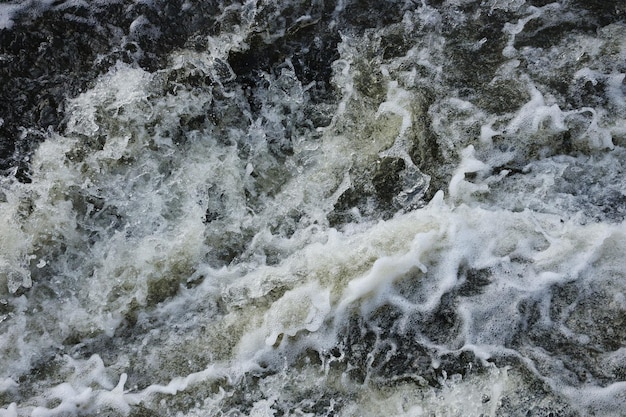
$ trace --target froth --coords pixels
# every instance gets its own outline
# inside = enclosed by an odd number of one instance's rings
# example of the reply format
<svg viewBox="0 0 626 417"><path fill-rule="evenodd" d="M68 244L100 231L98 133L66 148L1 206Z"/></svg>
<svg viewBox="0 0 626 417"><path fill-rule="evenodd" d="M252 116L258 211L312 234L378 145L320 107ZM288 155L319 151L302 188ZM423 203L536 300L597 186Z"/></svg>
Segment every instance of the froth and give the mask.
<svg viewBox="0 0 626 417"><path fill-rule="evenodd" d="M327 27L347 26L330 43L337 51L322 80L307 72L306 62L323 67L326 56L304 56L325 40L312 5L245 2L220 7L222 26L190 48L182 46L154 71L119 62L67 105L66 128L49 132L30 160L30 183L2 179L0 234L0 353L6 366L0 370L0 398L9 398L0 416L162 412L189 416L223 413L337 415L517 415L530 403L536 412L605 412L622 397L625 309L623 256L626 240L623 183L625 115L622 25L611 25L593 34L576 31L549 40L541 30L562 24L559 15L569 4L532 7L524 1L406 3L389 25L354 28L359 19L341 16L352 4L339 3ZM130 23L130 35L159 37L159 29L143 15ZM291 43L308 46L294 54ZM322 87L330 89L322 99L316 95ZM265 58L276 44L283 49ZM283 13L300 13L290 21Z"/></svg>

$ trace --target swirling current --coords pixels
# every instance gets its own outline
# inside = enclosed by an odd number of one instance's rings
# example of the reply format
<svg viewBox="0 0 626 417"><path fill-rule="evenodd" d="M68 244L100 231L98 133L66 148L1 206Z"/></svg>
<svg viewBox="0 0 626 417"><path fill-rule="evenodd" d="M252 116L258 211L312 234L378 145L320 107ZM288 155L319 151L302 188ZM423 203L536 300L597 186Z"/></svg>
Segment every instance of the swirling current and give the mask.
<svg viewBox="0 0 626 417"><path fill-rule="evenodd" d="M0 417L107 416L626 416L626 4L620 0L93 0L17 0L0 2Z"/></svg>

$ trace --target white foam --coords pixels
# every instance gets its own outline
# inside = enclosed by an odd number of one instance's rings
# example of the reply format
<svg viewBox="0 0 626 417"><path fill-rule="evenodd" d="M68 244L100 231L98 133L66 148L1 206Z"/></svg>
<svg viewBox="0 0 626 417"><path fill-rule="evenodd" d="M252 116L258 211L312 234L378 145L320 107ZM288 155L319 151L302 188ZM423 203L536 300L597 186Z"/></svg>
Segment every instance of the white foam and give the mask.
<svg viewBox="0 0 626 417"><path fill-rule="evenodd" d="M118 411L124 415L130 414L131 408L128 402L124 396L124 386L128 377L124 372L120 377L118 384L110 391L106 391L99 393L94 405L95 405L96 409L111 408Z"/></svg>
<svg viewBox="0 0 626 417"><path fill-rule="evenodd" d="M581 389L576 389L569 387L563 389L566 395L575 401L582 411L584 413L590 412L608 415L612 415L617 411L616 406L616 402L622 403L626 398L626 382L621 381L610 384L606 387L588 386ZM617 413L621 414L621 410Z"/></svg>
<svg viewBox="0 0 626 417"><path fill-rule="evenodd" d="M453 175L449 185L449 192L451 197L456 200L470 200L473 194L487 192L489 189L486 184L475 184L465 180L465 174L472 173L477 173L488 170L490 168L486 164L476 158L474 147L470 145L462 151L462 157L461 162Z"/></svg>
<svg viewBox="0 0 626 417"><path fill-rule="evenodd" d="M18 417L18 412L17 405L14 401L13 403L9 404L7 408L0 408L0 417Z"/></svg>
<svg viewBox="0 0 626 417"><path fill-rule="evenodd" d="M31 413L31 417L52 417L65 414L71 414L76 412L76 410L82 408L92 400L92 388L84 387L77 390L68 383L61 383L50 390L49 394L51 398L61 400L61 403L51 409L40 406L35 407Z"/></svg>
<svg viewBox="0 0 626 417"><path fill-rule="evenodd" d="M500 135L504 132L500 130L494 130L492 124L493 126L493 122L490 122L492 123L482 125L481 127L480 138L480 142L484 144L491 145L492 143L492 138L497 135Z"/></svg>
<svg viewBox="0 0 626 417"><path fill-rule="evenodd" d="M510 121L506 129L507 134L512 134L524 131L536 132L541 128L546 128L544 122L549 121L550 123L549 127L558 131L562 131L566 130L564 121L565 115L561 110L557 104L547 105L542 94L535 86L531 85L529 93L531 97L530 101L522 106L514 119Z"/></svg>
<svg viewBox="0 0 626 417"><path fill-rule="evenodd" d="M423 273L427 273L427 267L420 262L420 252L431 247L438 235L432 231L426 233L418 234L413 241L412 246L409 252L398 256L388 257L381 257L375 261L370 271L365 275L350 281L340 303L340 309L346 305L350 304L368 294L385 289L398 278L404 275L414 268L418 268Z"/></svg>
<svg viewBox="0 0 626 417"><path fill-rule="evenodd" d="M245 358L255 354L262 350L263 345L272 346L276 344L279 336L295 336L301 331L315 332L320 328L331 309L330 302L330 291L321 287L316 283L310 283L288 291L280 298L271 304L270 308L265 312L262 324L258 328L247 333L242 339L238 347L239 358Z"/></svg>
<svg viewBox="0 0 626 417"><path fill-rule="evenodd" d="M0 29L11 29L14 24L13 18L15 13L21 9L23 5L17 4L0 4Z"/></svg>
<svg viewBox="0 0 626 417"><path fill-rule="evenodd" d="M525 0L490 0L488 4L490 5L490 11L492 11L500 9L506 11L514 11L518 9L525 4Z"/></svg>
<svg viewBox="0 0 626 417"><path fill-rule="evenodd" d="M557 3L551 3L540 8L532 6L527 9L528 14L524 17L521 18L514 24L508 22L504 24L503 32L509 34L509 37L507 45L503 50L503 55L508 58L513 58L517 55L517 51L514 46L516 36L523 31L527 23L534 19L536 19L546 12L558 11L561 7L561 5Z"/></svg>
<svg viewBox="0 0 626 417"><path fill-rule="evenodd" d="M623 88L624 82L626 78L626 74L622 73L613 73L607 77L607 90L606 88L607 97L611 100L612 104L623 111L626 107L626 93Z"/></svg>

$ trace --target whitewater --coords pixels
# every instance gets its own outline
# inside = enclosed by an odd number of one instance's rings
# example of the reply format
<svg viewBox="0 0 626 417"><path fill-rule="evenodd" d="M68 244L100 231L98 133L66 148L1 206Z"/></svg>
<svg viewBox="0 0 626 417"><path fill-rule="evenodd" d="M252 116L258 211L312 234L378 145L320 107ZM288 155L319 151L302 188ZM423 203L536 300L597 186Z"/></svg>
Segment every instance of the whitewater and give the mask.
<svg viewBox="0 0 626 417"><path fill-rule="evenodd" d="M289 0L81 1L29 0L0 3L0 417L107 416L617 416L626 414L626 7L621 1L470 0L372 1Z"/></svg>

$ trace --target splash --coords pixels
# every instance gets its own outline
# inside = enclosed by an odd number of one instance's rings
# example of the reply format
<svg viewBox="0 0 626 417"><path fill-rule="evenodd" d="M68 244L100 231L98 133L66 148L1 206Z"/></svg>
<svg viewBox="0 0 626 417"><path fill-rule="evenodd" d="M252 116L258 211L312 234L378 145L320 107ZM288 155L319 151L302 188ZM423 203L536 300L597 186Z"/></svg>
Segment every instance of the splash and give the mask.
<svg viewBox="0 0 626 417"><path fill-rule="evenodd" d="M56 57L47 76L33 73L19 80L3 70L11 91L39 91L48 101L21 105L22 113L7 112L0 123L3 141L0 191L0 416L277 415L447 415L608 414L623 411L626 292L622 252L626 245L624 183L626 37L619 4L494 1L371 2L215 2L211 7L198 3L25 3L1 9L2 37L37 28L53 40L37 47L57 57L77 46L53 46L56 23L84 24L95 51L77 55L77 69ZM0 58L17 69L28 60L9 47ZM72 73L75 81L59 76L59 68ZM116 22L121 9L129 15Z"/></svg>

